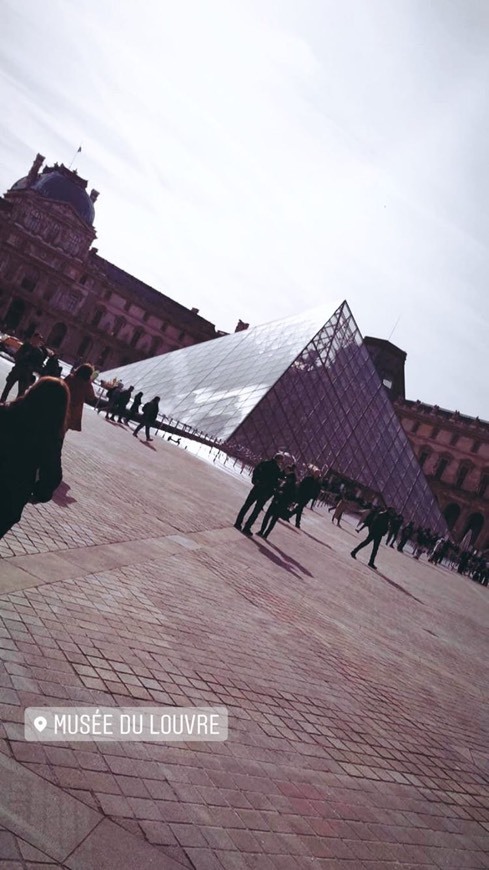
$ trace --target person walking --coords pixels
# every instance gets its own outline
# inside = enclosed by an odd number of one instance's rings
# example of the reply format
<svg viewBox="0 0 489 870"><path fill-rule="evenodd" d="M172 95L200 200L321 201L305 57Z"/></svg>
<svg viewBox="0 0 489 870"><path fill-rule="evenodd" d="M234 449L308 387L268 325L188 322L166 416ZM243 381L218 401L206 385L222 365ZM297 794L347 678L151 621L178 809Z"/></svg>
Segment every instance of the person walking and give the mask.
<svg viewBox="0 0 489 870"><path fill-rule="evenodd" d="M153 440L150 436L150 428L155 425L159 411L159 405L160 397L158 396L144 405L142 411L143 417L143 421L138 425L133 434L133 436L137 438L140 430L145 426L146 441L148 442Z"/></svg>
<svg viewBox="0 0 489 870"><path fill-rule="evenodd" d="M297 493L296 497L297 505L290 513L290 517L295 516L295 524L296 528L300 528L303 511L307 504L312 498L313 502L317 497L321 489L320 470L310 465L308 474L302 479L297 488Z"/></svg>
<svg viewBox="0 0 489 870"><path fill-rule="evenodd" d="M127 406L131 398L134 388L135 387L131 386L121 391L119 395L115 412L118 416L118 422L121 424L126 413Z"/></svg>
<svg viewBox="0 0 489 870"><path fill-rule="evenodd" d="M285 478L279 482L274 496L263 519L261 527L258 533L259 536L266 539L280 518L289 520L289 508L296 498L296 492L297 486L295 470L296 466L292 464L287 466L284 471Z"/></svg>
<svg viewBox="0 0 489 870"><path fill-rule="evenodd" d="M332 519L332 524L336 519L337 525L341 529L340 520L344 512L352 506L347 493L345 496L340 499L335 508Z"/></svg>
<svg viewBox="0 0 489 870"><path fill-rule="evenodd" d="M123 383L120 380L114 387L107 390L108 406L107 404L105 419L110 420L115 422L115 416L118 406L120 397L124 389Z"/></svg>
<svg viewBox="0 0 489 870"><path fill-rule="evenodd" d="M138 415L143 396L143 392L138 392L135 396L132 403L131 407L126 412L124 417L124 421L127 425L130 420L137 420Z"/></svg>
<svg viewBox="0 0 489 870"><path fill-rule="evenodd" d="M402 553L407 542L411 537L414 531L414 525L411 520L408 524L403 527L400 536L399 545L398 543L397 550Z"/></svg>
<svg viewBox="0 0 489 870"><path fill-rule="evenodd" d="M252 476L252 488L237 516L234 526L250 538L253 534L252 527L262 509L274 493L278 483L282 476L282 461L283 457L281 453L277 453L272 459L262 461L255 466ZM253 505L253 509L246 522L244 528L242 527L246 514Z"/></svg>
<svg viewBox="0 0 489 870"><path fill-rule="evenodd" d="M91 380L93 369L90 364L82 364L73 372L68 375L64 380L69 390L70 395L66 429L70 429L76 431L82 431L82 419L84 404L87 403L92 405L96 405L96 398Z"/></svg>
<svg viewBox="0 0 489 870"><path fill-rule="evenodd" d="M21 519L25 505L30 502L48 502L62 480L61 456L69 398L69 390L63 381L49 377L42 377L25 394L9 404L0 405L0 539Z"/></svg>
<svg viewBox="0 0 489 870"><path fill-rule="evenodd" d="M389 528L391 513L387 510L381 510L371 522L369 528L369 533L366 539L353 550L350 555L355 559L358 552L365 547L372 543L372 549L368 565L376 571L377 567L375 564L375 560L382 538L387 532Z"/></svg>
<svg viewBox="0 0 489 870"><path fill-rule="evenodd" d="M15 362L13 367L7 376L4 388L0 398L0 402L5 402L13 386L18 382L18 396L23 395L27 389L31 386L35 379L35 373L41 373L43 367L45 356L45 352L43 348L43 339L40 333L35 332L30 339L25 341L17 351L14 358Z"/></svg>
<svg viewBox="0 0 489 870"><path fill-rule="evenodd" d="M400 514L395 513L392 517L390 524L389 532L386 541L386 545L393 548L396 541L397 536L404 521L403 516Z"/></svg>

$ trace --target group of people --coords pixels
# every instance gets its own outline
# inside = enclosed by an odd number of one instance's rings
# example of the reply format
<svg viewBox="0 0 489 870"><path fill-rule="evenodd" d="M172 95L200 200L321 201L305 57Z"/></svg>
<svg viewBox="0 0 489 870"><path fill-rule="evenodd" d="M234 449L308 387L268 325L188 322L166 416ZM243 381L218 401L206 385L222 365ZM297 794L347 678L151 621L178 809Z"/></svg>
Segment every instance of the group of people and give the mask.
<svg viewBox="0 0 489 870"><path fill-rule="evenodd" d="M295 514L295 526L300 529L303 510L309 501L317 498L321 488L321 471L314 466L310 466L304 478L298 483L296 475L296 463L287 454L277 453L272 459L262 461L255 466L252 476L252 489L239 512L234 526L250 538L253 534L252 528L261 511L268 502L270 502L257 535L266 539L280 518L289 521Z"/></svg>
<svg viewBox="0 0 489 870"><path fill-rule="evenodd" d="M143 393L138 391L133 398L134 386L125 387L120 381L106 389L106 410L105 419L114 422L123 423L128 425L131 420L138 421L142 418L132 435L137 438L140 431L144 426L147 443L151 441L151 428L156 425L159 409L160 396L156 396L150 401L144 404L140 414L140 409L143 398Z"/></svg>
<svg viewBox="0 0 489 870"><path fill-rule="evenodd" d="M0 399L0 538L21 519L23 510L28 502L49 501L62 480L62 466L61 459L64 440L68 430L81 431L84 404L97 405L93 382L98 373L91 364L83 363L75 368L62 380L62 367L56 354L46 351L41 333L34 333L17 351ZM128 409L134 387L125 388L120 383L109 394L106 418L114 420L116 415L124 422L142 419L133 434L137 437L140 430L145 426L147 441L151 441L150 429L156 422L159 410L159 396L142 406L142 416L139 411L144 394L137 393ZM6 404L7 397L16 383L18 391L16 400Z"/></svg>
<svg viewBox="0 0 489 870"><path fill-rule="evenodd" d="M350 552L354 560L362 549L372 545L368 566L377 571L376 558L383 537L387 546L403 552L408 542L412 545L414 559L419 559L422 553L428 553L430 563L439 564L444 560L448 560L448 567L457 567L458 573L465 573L486 586L489 581L489 567L486 558L461 550L448 538L443 538L428 528L416 525L411 521L405 522L403 515L392 508L366 503L352 493L343 485L333 499L334 503L328 510L333 513L332 522L341 527L340 520L344 512L360 513L356 531L367 530L367 537ZM324 495L327 484L317 466L309 466L302 481L297 482L295 462L287 454L277 453L272 459L259 462L254 468L252 475L252 488L237 516L233 526L250 538L253 534L252 529L262 510L266 508L257 536L267 539L279 519L289 522L295 514L296 528L300 528L303 510L309 501L313 503Z"/></svg>
<svg viewBox="0 0 489 870"><path fill-rule="evenodd" d="M56 354L48 352L38 332L19 347L0 398L0 484L3 494L0 504L0 538L18 521L27 501L49 501L62 478L61 455L65 434L70 429L81 432L84 403L99 406L92 384L98 373L88 362L78 366L62 381L62 369ZM402 553L407 543L411 543L415 560L425 551L431 564L445 564L488 586L489 568L485 557L459 547L426 527L417 527L393 509L363 502L343 485L330 511L339 527L343 513L361 511L356 531L367 529L367 537L350 552L353 559L363 549L372 544L368 565L376 570L375 560L382 540L386 536L386 545ZM321 497L326 483L319 468L311 464L302 480L298 481L295 459L286 453L277 453L273 458L258 463L253 470L251 490L236 518L235 527L249 537L253 535L252 528L262 510L267 506L257 536L267 539L280 518L288 523L295 516L295 525L299 530L305 505ZM133 433L135 438L144 427L147 441L151 441L151 427L156 425L159 412L159 396L143 405L143 392L134 393L134 386L126 387L119 381L107 389L105 419L127 424L131 421L138 423ZM18 384L18 398L7 406L5 402L14 384Z"/></svg>

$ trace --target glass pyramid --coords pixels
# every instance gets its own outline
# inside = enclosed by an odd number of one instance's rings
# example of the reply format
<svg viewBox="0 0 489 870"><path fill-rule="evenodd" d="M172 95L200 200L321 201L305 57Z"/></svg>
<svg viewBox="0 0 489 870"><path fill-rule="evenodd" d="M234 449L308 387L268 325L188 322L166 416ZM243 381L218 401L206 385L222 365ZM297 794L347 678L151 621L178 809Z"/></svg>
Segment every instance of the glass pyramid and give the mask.
<svg viewBox="0 0 489 870"><path fill-rule="evenodd" d="M300 470L310 463L335 471L381 494L387 504L402 513L404 517L445 534L445 522L365 346L346 300L325 323L324 307L105 372L104 379L118 378L144 392L146 400L160 395L160 410L168 417L222 443L223 450L251 463L285 449L296 458Z"/></svg>

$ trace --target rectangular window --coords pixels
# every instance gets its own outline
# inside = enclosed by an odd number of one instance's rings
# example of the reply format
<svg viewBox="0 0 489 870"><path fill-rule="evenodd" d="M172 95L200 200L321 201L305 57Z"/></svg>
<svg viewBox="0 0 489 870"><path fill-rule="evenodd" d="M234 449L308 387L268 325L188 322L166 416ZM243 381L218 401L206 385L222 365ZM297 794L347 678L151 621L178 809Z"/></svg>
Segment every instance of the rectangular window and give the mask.
<svg viewBox="0 0 489 870"><path fill-rule="evenodd" d="M472 453L478 453L479 450L481 445L481 442L477 440L474 440L471 450Z"/></svg>
<svg viewBox="0 0 489 870"><path fill-rule="evenodd" d="M450 444L451 446L455 446L459 438L459 437L458 433L453 433L451 436L450 440Z"/></svg>
<svg viewBox="0 0 489 870"><path fill-rule="evenodd" d="M61 291L59 298L57 301L57 306L63 310L67 312L74 312L77 308L81 298L79 294L73 291L68 290L64 291Z"/></svg>
<svg viewBox="0 0 489 870"><path fill-rule="evenodd" d="M420 422L416 421L413 424L411 431L414 435L417 432L420 426Z"/></svg>

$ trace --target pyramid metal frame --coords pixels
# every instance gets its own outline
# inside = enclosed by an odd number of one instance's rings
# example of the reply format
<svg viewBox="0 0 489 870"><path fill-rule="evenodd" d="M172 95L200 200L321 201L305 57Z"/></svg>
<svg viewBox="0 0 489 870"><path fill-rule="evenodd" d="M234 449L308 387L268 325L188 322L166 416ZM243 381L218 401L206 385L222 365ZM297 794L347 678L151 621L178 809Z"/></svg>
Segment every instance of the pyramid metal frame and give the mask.
<svg viewBox="0 0 489 870"><path fill-rule="evenodd" d="M411 519L441 533L446 533L446 524L368 352L348 304L345 300L325 323L323 310L271 323L108 372L105 377L116 376L140 389L152 389L162 397L162 407L165 414L223 443L223 450L250 463L284 449L294 455L301 471L310 463L331 468L367 488L380 493L387 504Z"/></svg>

